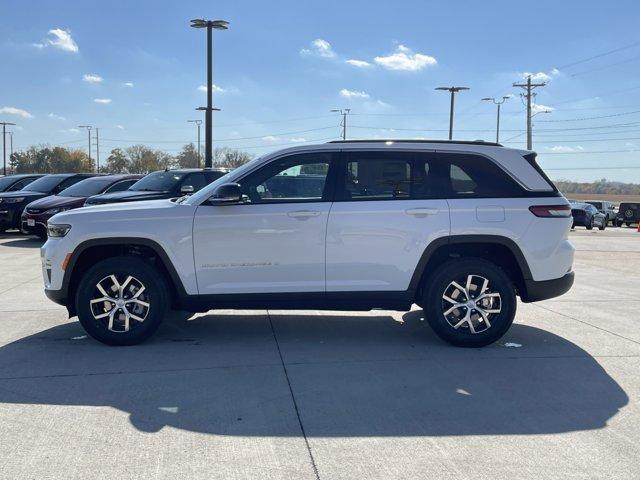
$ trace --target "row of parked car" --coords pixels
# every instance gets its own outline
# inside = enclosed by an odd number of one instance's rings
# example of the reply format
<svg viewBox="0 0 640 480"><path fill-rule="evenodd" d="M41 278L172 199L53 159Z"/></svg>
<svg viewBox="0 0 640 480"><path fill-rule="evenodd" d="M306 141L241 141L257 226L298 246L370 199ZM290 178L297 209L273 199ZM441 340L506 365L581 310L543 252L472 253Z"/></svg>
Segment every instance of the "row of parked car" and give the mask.
<svg viewBox="0 0 640 480"><path fill-rule="evenodd" d="M622 202L617 210L613 203L608 201L587 201L583 202L570 199L573 220L573 224L572 228L576 226L582 226L590 230L596 227L600 230L604 230L610 223L613 226L619 227L624 224L629 227L635 223L640 222L640 203L634 202Z"/></svg>
<svg viewBox="0 0 640 480"><path fill-rule="evenodd" d="M63 211L90 205L158 199L170 199L194 193L228 172L227 169L218 168L214 169L183 169L156 171L145 175L126 174L122 175L108 175L88 173L48 174L20 174L0 177L0 232L16 228L25 233L46 237L47 220L54 215Z"/></svg>

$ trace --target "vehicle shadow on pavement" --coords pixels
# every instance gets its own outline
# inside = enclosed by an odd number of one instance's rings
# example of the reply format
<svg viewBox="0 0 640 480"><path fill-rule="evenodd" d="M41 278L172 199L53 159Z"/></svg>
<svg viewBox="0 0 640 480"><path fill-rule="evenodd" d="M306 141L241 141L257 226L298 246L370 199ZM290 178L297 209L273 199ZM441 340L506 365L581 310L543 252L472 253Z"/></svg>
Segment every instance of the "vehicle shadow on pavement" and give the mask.
<svg viewBox="0 0 640 480"><path fill-rule="evenodd" d="M563 338L530 326L515 324L507 336L524 346L514 350L497 344L483 349L459 349L440 342L423 323L421 311L405 314L403 324L384 314L355 315L325 312L307 316L293 312L211 314L186 322L168 322L150 342L136 347L116 348L104 346L86 337L78 322L66 323L0 347L0 403L79 406L109 406L128 413L132 425L140 431L155 432L166 426L207 434L253 436L297 436L301 434L287 379L290 383L307 437L440 436L473 435L530 435L599 429L629 402L625 392L588 353Z"/></svg>

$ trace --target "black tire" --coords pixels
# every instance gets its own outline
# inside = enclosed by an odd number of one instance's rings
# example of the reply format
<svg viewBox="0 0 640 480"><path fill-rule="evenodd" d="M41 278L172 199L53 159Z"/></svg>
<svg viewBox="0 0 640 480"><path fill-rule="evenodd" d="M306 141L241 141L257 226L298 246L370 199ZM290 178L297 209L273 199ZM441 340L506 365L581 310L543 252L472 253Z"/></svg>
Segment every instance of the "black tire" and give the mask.
<svg viewBox="0 0 640 480"><path fill-rule="evenodd" d="M163 275L157 268L139 258L130 256L108 258L94 265L82 276L76 295L76 310L80 322L88 334L102 343L119 346L139 344L151 336L158 328L169 306L168 287ZM113 274L120 284L124 284L130 275L133 279L129 283L123 297L124 299L131 298L138 292L138 299L147 303L148 308L128 303L123 306L128 313L137 313L141 319L143 314L135 309L144 309L144 320L140 322L129 318L130 329L126 332L126 327L119 328L124 311L117 308L112 302L99 302L92 306L90 300L103 296L98 289L99 282L104 291L110 283L108 279ZM106 303L119 314L113 325L117 332L108 327L109 317L96 319L94 315L97 309L99 315L104 315L100 310L106 312L111 310L104 306ZM108 290L109 295L117 295ZM141 284L145 290L138 288Z"/></svg>
<svg viewBox="0 0 640 480"><path fill-rule="evenodd" d="M600 231L604 231L606 227L607 223L605 222L601 224L598 228Z"/></svg>
<svg viewBox="0 0 640 480"><path fill-rule="evenodd" d="M631 227L632 223L630 222L625 222L625 224L627 227Z"/></svg>
<svg viewBox="0 0 640 480"><path fill-rule="evenodd" d="M586 229L588 230L592 230L594 226L594 221L593 217L592 217L589 223L586 225Z"/></svg>
<svg viewBox="0 0 640 480"><path fill-rule="evenodd" d="M492 263L480 258L462 258L448 261L436 269L426 285L421 305L425 311L425 315L434 332L443 340L455 346L468 347L482 347L493 343L502 337L510 327L515 317L517 303L514 285L504 271ZM490 314L490 327L473 334L467 324L456 329L445 316L445 305L450 305L442 298L451 286L451 282L455 281L459 283L461 278L467 278L468 275L483 277L489 281L489 290L500 294L500 312ZM487 325L483 321L477 325Z"/></svg>

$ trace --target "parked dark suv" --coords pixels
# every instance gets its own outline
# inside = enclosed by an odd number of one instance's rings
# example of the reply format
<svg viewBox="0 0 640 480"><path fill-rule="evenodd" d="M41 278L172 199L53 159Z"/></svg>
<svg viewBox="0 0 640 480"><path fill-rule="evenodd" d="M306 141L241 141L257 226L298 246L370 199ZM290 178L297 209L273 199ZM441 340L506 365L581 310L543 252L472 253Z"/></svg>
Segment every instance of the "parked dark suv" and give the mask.
<svg viewBox="0 0 640 480"><path fill-rule="evenodd" d="M16 175L11 175L0 177L0 192L7 192L18 191L24 188L30 183L35 180L43 176L43 174L14 174Z"/></svg>
<svg viewBox="0 0 640 480"><path fill-rule="evenodd" d="M148 200L176 198L193 193L229 172L227 169L216 168L218 169L183 169L167 170L152 172L141 179L125 191L89 197L84 205L91 205Z"/></svg>
<svg viewBox="0 0 640 480"><path fill-rule="evenodd" d="M57 213L76 208L82 207L88 197L101 194L119 192L127 189L140 179L143 175L107 175L87 178L54 195L39 199L27 205L21 217L21 229L24 233L37 235L45 239L47 235L46 231L48 219Z"/></svg>
<svg viewBox="0 0 640 480"><path fill-rule="evenodd" d="M640 222L640 203L634 202L624 202L620 204L620 205L616 219L616 224L620 227L623 223L627 226L631 226L632 224Z"/></svg>
<svg viewBox="0 0 640 480"><path fill-rule="evenodd" d="M0 193L0 232L12 228L19 228L22 213L27 204L44 197L58 194L63 190L80 181L96 175L91 173L77 173L75 174L54 174L44 176L30 183L21 190L17 191Z"/></svg>

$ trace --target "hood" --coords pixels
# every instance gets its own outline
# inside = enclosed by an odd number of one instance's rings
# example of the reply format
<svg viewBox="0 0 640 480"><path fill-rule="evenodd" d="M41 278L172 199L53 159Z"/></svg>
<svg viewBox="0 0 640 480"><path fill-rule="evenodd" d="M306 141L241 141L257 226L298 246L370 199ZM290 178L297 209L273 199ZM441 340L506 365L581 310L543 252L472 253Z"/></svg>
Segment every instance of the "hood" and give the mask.
<svg viewBox="0 0 640 480"><path fill-rule="evenodd" d="M29 210L33 209L44 210L52 208L75 208L80 207L84 204L85 198L83 197L65 197L52 195L54 196L48 196L31 202L28 206Z"/></svg>
<svg viewBox="0 0 640 480"><path fill-rule="evenodd" d="M87 204L96 204L120 202L124 202L144 200L159 199L170 198L171 193L167 192L147 191L138 191L126 190L124 191L92 196L87 199Z"/></svg>
<svg viewBox="0 0 640 480"><path fill-rule="evenodd" d="M168 199L161 199L159 200L154 200L140 201L123 204L113 203L98 205L89 205L84 207L80 210L75 210L63 213L68 215L85 214L93 214L105 212L131 212L158 209L171 208L176 206L176 203Z"/></svg>
<svg viewBox="0 0 640 480"><path fill-rule="evenodd" d="M112 221L121 227L125 224L128 228L132 228L128 221L123 223L123 219L142 219L149 218L164 221L180 211L181 216L187 214L188 210L196 210L192 207L187 208L168 199L156 200L122 203L112 203L108 204L87 206L80 208L68 210L54 215L49 221L52 223L74 223L76 220L83 224L88 223L106 225ZM162 215L158 215L159 210L163 211Z"/></svg>
<svg viewBox="0 0 640 480"><path fill-rule="evenodd" d="M47 194L39 192L23 191L16 191L14 192L4 192L0 193L0 199L5 198L9 198L24 197L28 199L31 198L35 199L40 198L47 196Z"/></svg>

